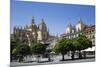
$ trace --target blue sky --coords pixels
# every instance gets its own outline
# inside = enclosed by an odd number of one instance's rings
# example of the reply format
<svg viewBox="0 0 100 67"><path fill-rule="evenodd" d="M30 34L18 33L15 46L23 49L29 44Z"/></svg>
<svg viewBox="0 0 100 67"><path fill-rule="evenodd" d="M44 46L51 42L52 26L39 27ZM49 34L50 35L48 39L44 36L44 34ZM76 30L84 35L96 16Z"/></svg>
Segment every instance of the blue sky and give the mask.
<svg viewBox="0 0 100 67"><path fill-rule="evenodd" d="M26 24L30 24L31 22L32 17L34 16L35 22L37 26L40 22L41 24L41 19L43 18L49 30L50 34L54 35L58 34L59 35L65 32L67 26L70 22L72 25L76 25L80 17L82 19L84 23L89 25L91 24L95 24L95 6L84 5L80 5L64 4L59 4L49 3L33 2L28 2L16 1L12 0L11 3L11 18L10 16L11 24L11 32L13 31L13 27L16 26L25 26Z"/></svg>

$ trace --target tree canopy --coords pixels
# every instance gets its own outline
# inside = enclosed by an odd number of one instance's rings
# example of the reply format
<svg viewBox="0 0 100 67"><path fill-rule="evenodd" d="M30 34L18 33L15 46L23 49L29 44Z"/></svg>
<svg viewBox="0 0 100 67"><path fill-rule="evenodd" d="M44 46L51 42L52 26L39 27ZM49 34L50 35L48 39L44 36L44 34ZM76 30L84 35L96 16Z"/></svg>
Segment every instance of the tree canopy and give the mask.
<svg viewBox="0 0 100 67"><path fill-rule="evenodd" d="M32 53L35 54L43 54L46 50L46 46L44 44L38 43L34 43L31 45Z"/></svg>
<svg viewBox="0 0 100 67"><path fill-rule="evenodd" d="M79 35L79 37L76 37L73 42L74 46L75 44L76 50L82 50L86 49L90 47L92 47L92 43L87 37L83 35Z"/></svg>
<svg viewBox="0 0 100 67"><path fill-rule="evenodd" d="M67 52L67 44L66 46L67 42L67 39L65 38L61 38L63 39L59 40L58 44L57 42L56 45L54 47L54 52L64 54L68 53Z"/></svg>

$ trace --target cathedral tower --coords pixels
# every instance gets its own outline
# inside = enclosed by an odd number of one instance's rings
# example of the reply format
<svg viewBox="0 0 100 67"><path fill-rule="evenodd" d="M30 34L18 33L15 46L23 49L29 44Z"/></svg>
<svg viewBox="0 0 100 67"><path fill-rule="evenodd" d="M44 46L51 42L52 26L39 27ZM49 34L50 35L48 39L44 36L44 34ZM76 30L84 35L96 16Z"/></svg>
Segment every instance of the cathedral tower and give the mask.
<svg viewBox="0 0 100 67"><path fill-rule="evenodd" d="M66 34L68 34L72 33L72 26L73 25L69 24L66 29Z"/></svg>
<svg viewBox="0 0 100 67"><path fill-rule="evenodd" d="M82 30L85 28L85 24L83 24L83 22L80 18L76 26L76 32L84 31Z"/></svg>
<svg viewBox="0 0 100 67"><path fill-rule="evenodd" d="M41 41L46 41L48 38L48 33L46 25L43 19L42 18L41 22L38 27L38 40Z"/></svg>
<svg viewBox="0 0 100 67"><path fill-rule="evenodd" d="M33 17L30 25L26 26L28 28L26 29L28 33L31 38L31 40L36 42L37 40L37 35L38 37L37 31L37 27L35 23L34 17Z"/></svg>

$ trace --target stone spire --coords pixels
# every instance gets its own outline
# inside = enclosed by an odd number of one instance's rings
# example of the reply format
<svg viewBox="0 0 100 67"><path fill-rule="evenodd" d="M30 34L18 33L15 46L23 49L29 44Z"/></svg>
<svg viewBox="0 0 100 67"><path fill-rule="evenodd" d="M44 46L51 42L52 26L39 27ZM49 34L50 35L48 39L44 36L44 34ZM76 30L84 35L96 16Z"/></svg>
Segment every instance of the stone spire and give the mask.
<svg viewBox="0 0 100 67"><path fill-rule="evenodd" d="M82 30L85 28L85 24L83 22L81 18L78 20L78 22L76 26L76 32L84 31Z"/></svg>
<svg viewBox="0 0 100 67"><path fill-rule="evenodd" d="M34 17L32 17L32 24L35 24Z"/></svg>
<svg viewBox="0 0 100 67"><path fill-rule="evenodd" d="M39 25L39 30L42 30L47 31L47 29L46 25L44 21L44 19L42 19L40 24Z"/></svg>
<svg viewBox="0 0 100 67"><path fill-rule="evenodd" d="M73 26L69 23L67 27L71 27Z"/></svg>
<svg viewBox="0 0 100 67"><path fill-rule="evenodd" d="M79 18L78 23L82 23L83 25L83 22L81 18Z"/></svg>
<svg viewBox="0 0 100 67"><path fill-rule="evenodd" d="M16 27L14 26L13 30L13 34L17 33L16 32Z"/></svg>
<svg viewBox="0 0 100 67"><path fill-rule="evenodd" d="M30 27L33 31L36 31L37 27L35 23L34 17L33 16L32 21Z"/></svg>
<svg viewBox="0 0 100 67"><path fill-rule="evenodd" d="M46 25L44 19L41 19L41 23L40 24L45 27L46 27Z"/></svg>

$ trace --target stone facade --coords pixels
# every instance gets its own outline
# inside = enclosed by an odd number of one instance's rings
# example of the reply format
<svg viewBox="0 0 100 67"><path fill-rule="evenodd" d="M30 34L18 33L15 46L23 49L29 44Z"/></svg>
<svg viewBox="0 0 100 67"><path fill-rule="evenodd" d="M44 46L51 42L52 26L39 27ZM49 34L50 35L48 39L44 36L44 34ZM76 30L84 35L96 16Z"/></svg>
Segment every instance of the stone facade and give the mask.
<svg viewBox="0 0 100 67"><path fill-rule="evenodd" d="M37 42L46 43L49 38L49 31L48 31L45 23L43 19L42 19L40 24L37 26L35 23L34 19L33 17L31 24L30 25L26 25L24 28L20 27L14 27L13 31L13 35L10 36L17 39L21 42L26 43L30 45L31 45L32 42Z"/></svg>
<svg viewBox="0 0 100 67"><path fill-rule="evenodd" d="M84 29L84 33L88 39L89 38L92 42L93 46L95 46L95 25L91 25L89 26Z"/></svg>
<svg viewBox="0 0 100 67"><path fill-rule="evenodd" d="M83 34L84 35L92 41L92 45L95 45L95 25L91 25L89 26L83 23L84 22L80 19L76 25L76 27L75 27L70 24L67 26L66 31L63 35L62 33L60 37L62 38L63 37L67 37L65 38L71 39L77 37L78 37L79 34Z"/></svg>
<svg viewBox="0 0 100 67"><path fill-rule="evenodd" d="M95 25L91 25L89 26L83 23L83 22L80 18L79 20L76 25L77 26L73 26L70 24L67 26L66 31L65 33L60 35L60 37L56 36L50 35L48 29L47 31L47 27L43 19L42 19L40 24L38 25L35 24L35 22L34 17L31 22L31 24L27 25L26 26L22 28L23 27L14 27L13 30L13 35L12 33L11 38L15 38L19 40L21 42L26 43L24 44L29 44L30 47L31 43L35 42L39 42L45 44L51 44L49 45L50 47L55 45L55 44L60 38L65 37L71 39L77 37L78 37L79 34L82 34L87 35L85 36L91 40L93 45L95 45Z"/></svg>

